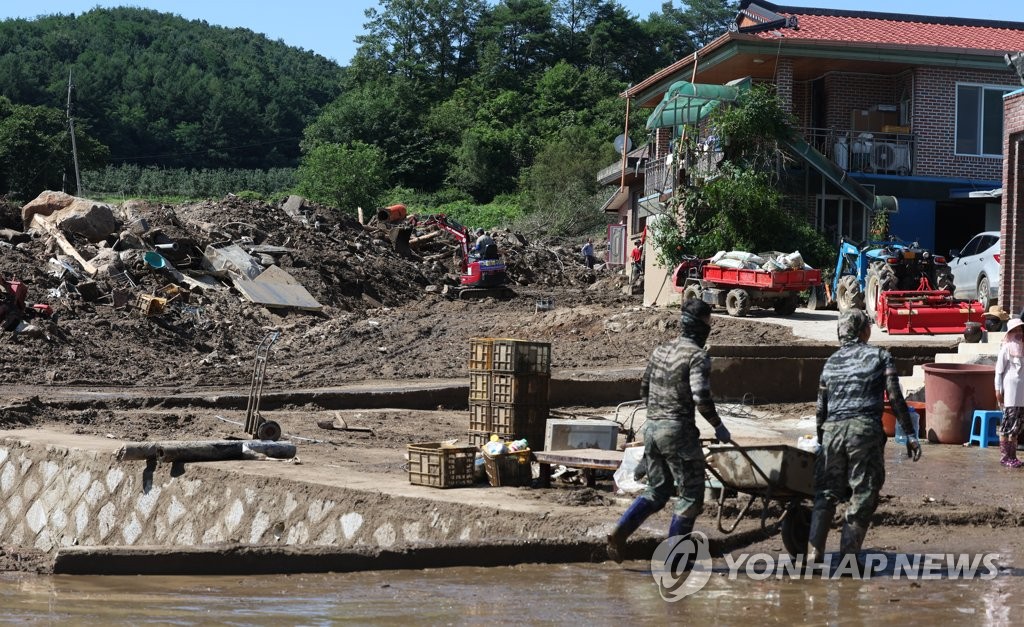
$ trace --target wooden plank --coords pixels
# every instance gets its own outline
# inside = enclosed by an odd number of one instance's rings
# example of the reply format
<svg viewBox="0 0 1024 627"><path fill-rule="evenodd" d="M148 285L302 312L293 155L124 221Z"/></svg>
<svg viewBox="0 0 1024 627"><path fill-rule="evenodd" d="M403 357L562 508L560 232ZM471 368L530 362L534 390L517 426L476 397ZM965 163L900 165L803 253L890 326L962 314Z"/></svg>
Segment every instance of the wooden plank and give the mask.
<svg viewBox="0 0 1024 627"><path fill-rule="evenodd" d="M67 238L62 233L57 226L46 220L43 216L37 214L32 217L32 224L37 226L51 235L56 241L58 245L64 253L74 258L90 276L94 276L97 271L97 267L85 260L78 252Z"/></svg>

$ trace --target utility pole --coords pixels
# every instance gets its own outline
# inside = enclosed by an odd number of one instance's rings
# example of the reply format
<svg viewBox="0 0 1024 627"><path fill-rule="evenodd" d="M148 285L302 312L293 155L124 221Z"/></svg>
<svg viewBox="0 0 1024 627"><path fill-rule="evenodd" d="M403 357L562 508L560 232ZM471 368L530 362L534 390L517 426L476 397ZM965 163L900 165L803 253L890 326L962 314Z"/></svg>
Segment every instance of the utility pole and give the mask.
<svg viewBox="0 0 1024 627"><path fill-rule="evenodd" d="M81 185L79 167L73 117L72 114L72 93L74 89L72 78L71 70L69 70L67 105L66 111L71 141L75 173L76 189L76 195L81 195Z"/></svg>

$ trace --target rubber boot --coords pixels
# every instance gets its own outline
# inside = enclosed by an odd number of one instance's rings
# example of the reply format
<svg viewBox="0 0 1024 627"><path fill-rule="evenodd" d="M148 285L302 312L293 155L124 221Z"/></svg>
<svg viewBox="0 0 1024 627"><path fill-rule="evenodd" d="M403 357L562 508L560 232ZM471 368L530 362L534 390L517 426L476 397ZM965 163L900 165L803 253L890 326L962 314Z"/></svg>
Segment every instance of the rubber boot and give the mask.
<svg viewBox="0 0 1024 627"><path fill-rule="evenodd" d="M812 515L808 539L808 552L805 562L807 564L815 564L823 562L827 537L835 511L835 507L818 508L816 506L812 511Z"/></svg>
<svg viewBox="0 0 1024 627"><path fill-rule="evenodd" d="M851 555L855 556L857 571L860 577L870 576L870 573L865 573L865 567L858 554L862 546L867 531L867 527L856 523L851 523L847 521L843 525L840 542L840 553L844 560L847 555Z"/></svg>
<svg viewBox="0 0 1024 627"><path fill-rule="evenodd" d="M674 515L671 520L668 534L670 538L675 537L686 536L692 532L695 524L695 518L678 516ZM691 571L697 555L687 552L685 555L686 563L672 567L677 572Z"/></svg>
<svg viewBox="0 0 1024 627"><path fill-rule="evenodd" d="M1011 468L1020 468L1024 463L1018 459L1016 454L1017 444L1017 437L1007 437L1004 441L1002 438L1000 442L1003 455L1001 461L1002 465ZM1005 440L1005 447L1003 447L1003 443Z"/></svg>
<svg viewBox="0 0 1024 627"><path fill-rule="evenodd" d="M683 536L690 534L693 530L695 522L694 518L688 517L676 516L674 515L671 520L669 530L668 537Z"/></svg>
<svg viewBox="0 0 1024 627"><path fill-rule="evenodd" d="M621 517L612 533L607 536L607 551L610 558L617 563L621 563L626 541L631 534L652 514L657 511L652 502L645 498L638 496Z"/></svg>

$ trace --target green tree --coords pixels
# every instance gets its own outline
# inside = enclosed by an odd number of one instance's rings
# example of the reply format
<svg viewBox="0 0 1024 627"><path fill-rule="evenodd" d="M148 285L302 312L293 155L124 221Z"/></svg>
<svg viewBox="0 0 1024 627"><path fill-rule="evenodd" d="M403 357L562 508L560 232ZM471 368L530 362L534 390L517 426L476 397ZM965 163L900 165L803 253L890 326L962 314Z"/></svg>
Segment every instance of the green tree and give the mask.
<svg viewBox="0 0 1024 627"><path fill-rule="evenodd" d="M357 207L371 209L378 206L387 188L388 179L386 173L384 156L380 149L358 141L347 144L324 143L312 148L303 158L297 174L299 192L315 201L333 206L342 212L354 215Z"/></svg>
<svg viewBox="0 0 1024 627"><path fill-rule="evenodd" d="M544 146L524 176L527 216L525 220L527 230L568 235L578 235L594 231L595 227L606 224L606 218L597 210L602 201L594 173L616 157L611 143L596 137L586 128L576 126L566 128Z"/></svg>
<svg viewBox="0 0 1024 627"><path fill-rule="evenodd" d="M771 86L758 86L743 94L735 105L718 107L709 117L709 133L717 135L726 145L723 162L715 174L707 179L689 175L677 187L668 215L659 221L653 237L661 262L671 267L679 262L684 253L708 258L720 250L742 250L756 253L778 250L788 252L799 250L807 262L818 267L826 267L835 258L835 252L821 235L810 226L803 217L783 208L776 164L786 158L779 140L792 132L791 115L783 110ZM689 145L681 143L679 150L694 152L694 143L691 138ZM676 162L692 162L694 155L680 155Z"/></svg>
<svg viewBox="0 0 1024 627"><path fill-rule="evenodd" d="M0 193L10 193L16 197L28 200L46 189L61 190L66 176L71 185L68 191L74 192L74 175L72 149L65 114L62 110L41 106L12 105L7 98L0 96ZM80 168L85 169L101 166L107 156L107 149L87 133L83 124L75 129Z"/></svg>
<svg viewBox="0 0 1024 627"><path fill-rule="evenodd" d="M727 31L738 10L738 3L730 0L687 0L687 8L684 12L691 42L698 48L706 45Z"/></svg>

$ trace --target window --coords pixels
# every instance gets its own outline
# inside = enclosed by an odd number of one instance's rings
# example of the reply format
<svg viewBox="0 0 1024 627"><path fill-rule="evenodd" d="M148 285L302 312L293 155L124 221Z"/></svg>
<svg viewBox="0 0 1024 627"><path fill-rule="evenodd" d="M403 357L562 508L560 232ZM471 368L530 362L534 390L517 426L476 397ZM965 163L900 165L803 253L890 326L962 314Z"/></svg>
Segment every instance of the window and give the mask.
<svg viewBox="0 0 1024 627"><path fill-rule="evenodd" d="M838 244L844 238L856 241L864 241L867 237L867 227L868 223L866 209L859 203L854 203L850 198L835 196L819 196L817 202L817 227L831 243Z"/></svg>
<svg viewBox="0 0 1024 627"><path fill-rule="evenodd" d="M1002 96L1015 88L993 87L978 85L958 84L956 98L956 126L955 153L963 155L971 155L1002 156L1003 114Z"/></svg>

